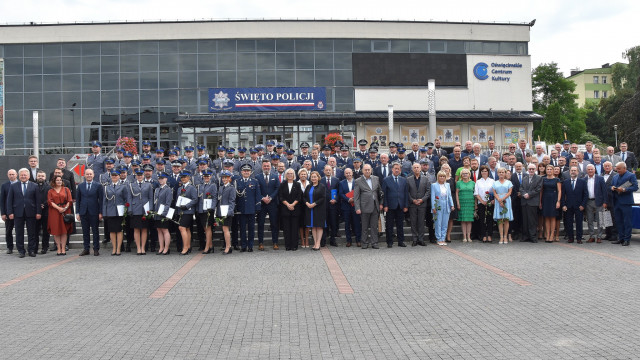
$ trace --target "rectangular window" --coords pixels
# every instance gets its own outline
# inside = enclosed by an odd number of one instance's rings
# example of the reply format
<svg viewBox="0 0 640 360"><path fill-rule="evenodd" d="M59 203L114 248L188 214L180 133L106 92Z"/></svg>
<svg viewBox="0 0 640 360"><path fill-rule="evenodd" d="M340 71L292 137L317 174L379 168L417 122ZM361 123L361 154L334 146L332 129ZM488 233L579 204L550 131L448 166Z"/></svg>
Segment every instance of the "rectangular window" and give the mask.
<svg viewBox="0 0 640 360"><path fill-rule="evenodd" d="M602 84L607 84L607 76L602 76Z"/></svg>
<svg viewBox="0 0 640 360"><path fill-rule="evenodd" d="M599 92L598 90L594 90L594 99L598 99L599 97Z"/></svg>
<svg viewBox="0 0 640 360"><path fill-rule="evenodd" d="M603 99L608 97L607 91L606 90L602 92L602 97Z"/></svg>
<svg viewBox="0 0 640 360"><path fill-rule="evenodd" d="M599 76L593 76L593 84L598 84L599 82Z"/></svg>
<svg viewBox="0 0 640 360"><path fill-rule="evenodd" d="M371 51L374 52L389 52L390 50L390 46L391 44L389 40L372 40L371 45Z"/></svg>

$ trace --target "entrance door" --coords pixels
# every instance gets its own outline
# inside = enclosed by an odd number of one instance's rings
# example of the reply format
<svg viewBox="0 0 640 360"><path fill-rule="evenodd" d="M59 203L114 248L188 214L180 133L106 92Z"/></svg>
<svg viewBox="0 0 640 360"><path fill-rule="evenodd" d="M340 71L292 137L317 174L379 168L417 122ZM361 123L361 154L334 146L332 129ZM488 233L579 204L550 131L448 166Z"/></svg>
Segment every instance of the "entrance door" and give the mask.
<svg viewBox="0 0 640 360"><path fill-rule="evenodd" d="M266 146L267 141L271 140L275 142L276 144L282 142L283 140L283 135L280 133L256 133L255 136L255 144L260 144L264 146Z"/></svg>
<svg viewBox="0 0 640 360"><path fill-rule="evenodd" d="M196 134L196 140L197 144L202 144L206 146L206 153L212 158L216 158L218 146L222 145L224 138L223 134L210 134Z"/></svg>

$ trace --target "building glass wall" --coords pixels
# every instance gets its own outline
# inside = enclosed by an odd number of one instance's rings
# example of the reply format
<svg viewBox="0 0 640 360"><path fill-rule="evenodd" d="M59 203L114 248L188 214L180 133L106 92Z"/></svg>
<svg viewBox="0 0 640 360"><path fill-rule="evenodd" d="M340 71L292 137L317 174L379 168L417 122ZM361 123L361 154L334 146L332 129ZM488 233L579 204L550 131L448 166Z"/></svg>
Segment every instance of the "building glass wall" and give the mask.
<svg viewBox="0 0 640 360"><path fill-rule="evenodd" d="M40 145L45 153L65 153L86 152L89 141L99 139L105 147L112 147L120 135L152 140L157 147L183 140L197 142L196 132L188 133L173 122L178 113L207 113L209 87L323 86L327 88L327 111L354 111L351 57L353 53L372 52L392 52L518 54L528 54L527 43L428 40L296 39L279 39L247 40L192 40L33 44L0 46L0 57L5 61L5 124L6 154L28 154L32 147L32 111L40 111ZM321 132L306 126L297 124L279 132L283 142L318 141ZM260 143L255 136L272 133L252 126L245 129L237 128L236 139L229 136L234 131L224 128L225 140L241 144ZM206 133L212 136L221 129L212 128Z"/></svg>

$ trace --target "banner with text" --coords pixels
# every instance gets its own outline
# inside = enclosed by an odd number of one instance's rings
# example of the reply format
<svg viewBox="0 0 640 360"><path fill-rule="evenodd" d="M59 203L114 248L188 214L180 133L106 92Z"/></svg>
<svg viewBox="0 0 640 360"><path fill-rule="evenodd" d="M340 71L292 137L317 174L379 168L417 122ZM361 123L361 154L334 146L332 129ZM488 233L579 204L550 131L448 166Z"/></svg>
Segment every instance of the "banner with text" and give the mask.
<svg viewBox="0 0 640 360"><path fill-rule="evenodd" d="M209 112L257 111L323 111L326 107L326 88L322 87L275 87L271 88L209 88Z"/></svg>

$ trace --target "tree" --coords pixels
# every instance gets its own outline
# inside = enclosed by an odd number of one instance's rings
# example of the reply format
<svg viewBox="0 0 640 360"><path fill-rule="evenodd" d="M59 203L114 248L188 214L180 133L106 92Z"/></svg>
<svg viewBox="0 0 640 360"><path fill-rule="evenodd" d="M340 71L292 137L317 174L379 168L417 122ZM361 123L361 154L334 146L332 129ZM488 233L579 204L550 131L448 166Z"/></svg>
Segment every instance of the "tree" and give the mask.
<svg viewBox="0 0 640 360"><path fill-rule="evenodd" d="M623 58L628 60L628 65L619 63L615 64L612 68L612 85L615 91L619 91L623 89L629 89L633 90L637 88L638 78L640 75L640 46L636 46L624 51Z"/></svg>
<svg viewBox="0 0 640 360"><path fill-rule="evenodd" d="M640 78L636 78L636 89L632 96L626 99L620 106L618 110L610 119L610 126L618 125L619 142L626 141L631 151L637 151L640 147L640 127L638 126L640 123Z"/></svg>
<svg viewBox="0 0 640 360"><path fill-rule="evenodd" d="M599 104L587 102L584 107L586 113L585 120L586 129L590 130L588 131L589 137L598 137L597 142L592 139L587 139L583 137L584 141L579 141L582 143L590 140L595 143L613 144L615 141L614 133L602 111Z"/></svg>
<svg viewBox="0 0 640 360"><path fill-rule="evenodd" d="M548 143L564 141L564 132L566 131L568 140L578 141L586 130L585 118L588 111L578 108L575 102L577 95L573 94L575 83L565 78L558 68L556 63L549 64L542 64L535 68L532 73L533 103L533 110L545 117L541 125L534 130L534 138L539 137Z"/></svg>

